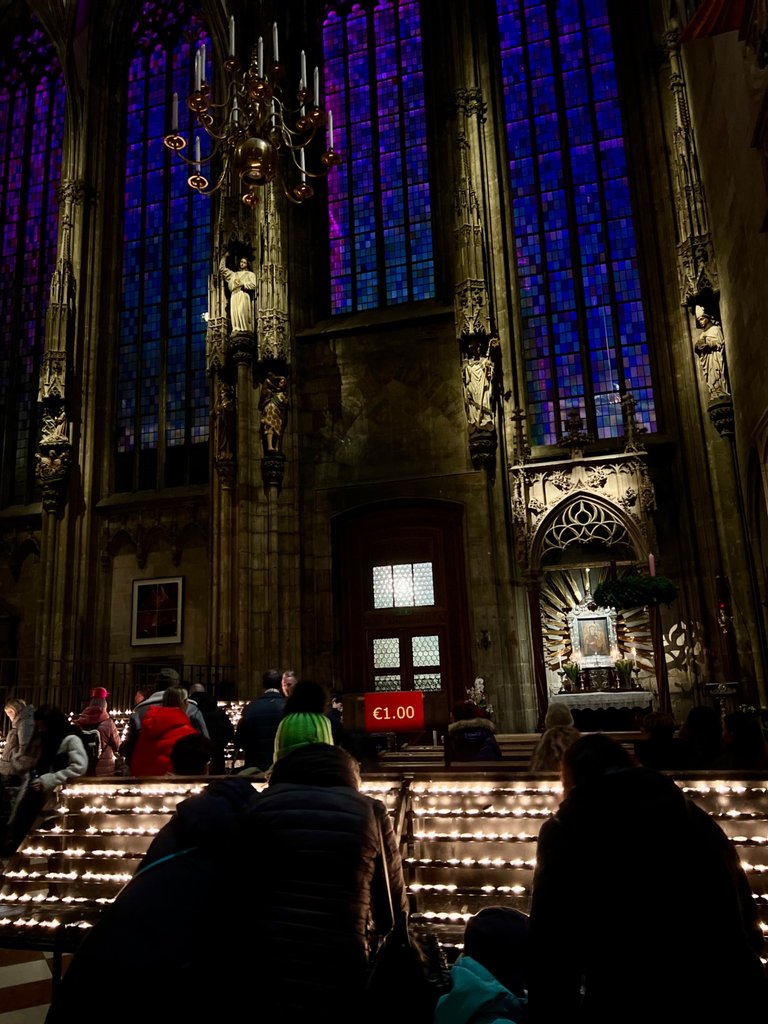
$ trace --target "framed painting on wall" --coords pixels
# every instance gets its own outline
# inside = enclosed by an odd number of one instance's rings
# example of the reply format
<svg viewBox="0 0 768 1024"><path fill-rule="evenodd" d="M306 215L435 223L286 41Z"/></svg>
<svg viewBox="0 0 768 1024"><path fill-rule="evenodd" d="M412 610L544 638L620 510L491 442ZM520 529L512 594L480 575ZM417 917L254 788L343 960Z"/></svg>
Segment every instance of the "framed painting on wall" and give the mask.
<svg viewBox="0 0 768 1024"><path fill-rule="evenodd" d="M616 625L616 613L614 609L586 605L582 604L577 606L569 612L567 617L569 626L573 659L583 668L610 668L618 657Z"/></svg>
<svg viewBox="0 0 768 1024"><path fill-rule="evenodd" d="M169 644L180 643L182 639L182 613L183 577L169 577L133 581L132 618L131 644L135 646Z"/></svg>

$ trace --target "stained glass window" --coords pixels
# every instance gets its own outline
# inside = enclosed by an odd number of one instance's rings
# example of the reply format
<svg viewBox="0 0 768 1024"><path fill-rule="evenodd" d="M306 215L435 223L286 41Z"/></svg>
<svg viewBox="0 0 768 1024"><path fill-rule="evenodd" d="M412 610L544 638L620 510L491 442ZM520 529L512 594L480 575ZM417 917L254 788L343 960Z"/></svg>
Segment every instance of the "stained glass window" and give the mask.
<svg viewBox="0 0 768 1024"><path fill-rule="evenodd" d="M329 11L324 24L326 106L333 114L335 148L344 160L328 177L331 292L331 307L333 314L375 308L434 296L434 276L419 8L417 0L380 0L374 5Z"/></svg>
<svg viewBox="0 0 768 1024"><path fill-rule="evenodd" d="M0 275L0 482L0 505L29 503L34 497L34 456L38 438L37 401L40 362L44 346L45 318L51 280L56 261L58 222L56 191L60 177L65 98L61 69L52 47L31 14L25 28L22 24L0 59Z"/></svg>
<svg viewBox="0 0 768 1024"><path fill-rule="evenodd" d="M174 92L180 97L179 113L189 118L188 125L181 124L182 133L194 138L193 120L183 101L194 85L194 50L203 42L212 54L211 40L198 16L184 3L167 4L146 2L134 30L135 49L128 76L123 266L123 288L120 313L116 472L116 491L151 488L204 481L207 475L209 407L205 362L205 314L208 306L207 281L210 265L210 200L187 187L187 167L164 146ZM206 78L213 79L209 62Z"/></svg>
<svg viewBox="0 0 768 1024"><path fill-rule="evenodd" d="M624 388L635 397L637 417L650 432L657 428L619 103L606 0L497 0L510 175L512 188L529 423L533 443L556 443L568 412L575 407L596 437L611 437L623 434L620 394Z"/></svg>

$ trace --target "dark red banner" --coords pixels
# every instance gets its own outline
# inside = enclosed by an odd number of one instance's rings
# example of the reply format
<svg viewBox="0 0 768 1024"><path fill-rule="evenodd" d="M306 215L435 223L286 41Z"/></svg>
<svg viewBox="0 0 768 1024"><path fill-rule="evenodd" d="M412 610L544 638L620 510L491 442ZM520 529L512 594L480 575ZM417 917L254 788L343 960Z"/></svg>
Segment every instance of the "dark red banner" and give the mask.
<svg viewBox="0 0 768 1024"><path fill-rule="evenodd" d="M366 693L364 697L365 717L365 729L369 732L415 731L423 730L424 724L423 692L419 691L395 691L397 692Z"/></svg>

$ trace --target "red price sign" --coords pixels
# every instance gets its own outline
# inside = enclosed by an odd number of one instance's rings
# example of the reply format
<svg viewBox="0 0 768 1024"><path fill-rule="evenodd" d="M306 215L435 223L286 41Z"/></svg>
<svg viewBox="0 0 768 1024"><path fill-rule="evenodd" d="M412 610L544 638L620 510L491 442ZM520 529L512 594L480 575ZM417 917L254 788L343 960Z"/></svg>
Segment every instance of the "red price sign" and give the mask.
<svg viewBox="0 0 768 1024"><path fill-rule="evenodd" d="M424 729L423 693L419 691L399 692L368 693L364 694L365 721L365 730L370 732L415 731Z"/></svg>

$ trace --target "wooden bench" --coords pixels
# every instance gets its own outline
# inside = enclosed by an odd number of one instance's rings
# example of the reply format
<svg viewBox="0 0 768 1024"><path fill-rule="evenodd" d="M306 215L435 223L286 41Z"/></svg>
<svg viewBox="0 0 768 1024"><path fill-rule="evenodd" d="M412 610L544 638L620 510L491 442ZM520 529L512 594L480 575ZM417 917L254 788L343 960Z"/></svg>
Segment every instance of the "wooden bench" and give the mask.
<svg viewBox="0 0 768 1024"><path fill-rule="evenodd" d="M541 737L541 733L496 734L502 753L502 759L494 761L452 761L447 767L458 770L486 770L501 769L516 772L527 772L533 752ZM381 769L414 770L434 769L446 766L444 749L442 745L421 745L405 747L399 750L382 752L378 757ZM605 733L621 744L632 754L634 750L634 744L641 734L633 732Z"/></svg>

